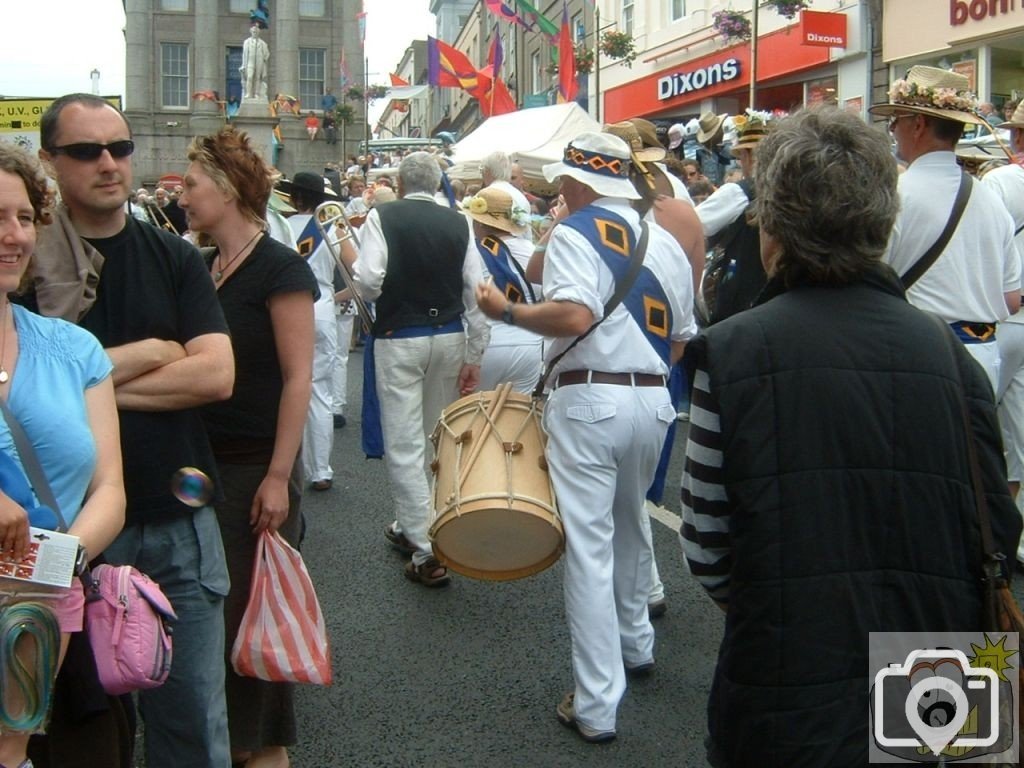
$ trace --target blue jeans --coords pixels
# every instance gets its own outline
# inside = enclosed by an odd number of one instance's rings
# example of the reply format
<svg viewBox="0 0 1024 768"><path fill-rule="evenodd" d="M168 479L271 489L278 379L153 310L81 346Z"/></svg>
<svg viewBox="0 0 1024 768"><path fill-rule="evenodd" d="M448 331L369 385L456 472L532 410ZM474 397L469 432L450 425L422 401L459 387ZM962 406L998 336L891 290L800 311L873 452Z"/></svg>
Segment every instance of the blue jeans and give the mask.
<svg viewBox="0 0 1024 768"><path fill-rule="evenodd" d="M222 652L225 641L223 602L230 586L219 528L213 508L206 506L192 513L184 512L178 517L127 526L103 554L111 564L132 564L159 584L178 615L173 627L173 658L170 676L163 686L139 693L139 707L145 723L145 755L148 768L230 768L230 754L225 693L225 670Z"/></svg>

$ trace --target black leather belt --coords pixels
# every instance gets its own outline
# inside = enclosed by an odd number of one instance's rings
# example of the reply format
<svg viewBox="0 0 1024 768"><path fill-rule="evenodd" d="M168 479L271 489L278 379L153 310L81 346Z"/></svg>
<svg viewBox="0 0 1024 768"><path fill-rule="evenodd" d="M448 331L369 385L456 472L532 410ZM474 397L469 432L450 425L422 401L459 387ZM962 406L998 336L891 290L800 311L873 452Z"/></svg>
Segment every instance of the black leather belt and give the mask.
<svg viewBox="0 0 1024 768"><path fill-rule="evenodd" d="M666 378L662 375L643 373L618 373L584 370L573 370L561 373L556 380L556 388L564 386L590 383L642 387L666 387Z"/></svg>

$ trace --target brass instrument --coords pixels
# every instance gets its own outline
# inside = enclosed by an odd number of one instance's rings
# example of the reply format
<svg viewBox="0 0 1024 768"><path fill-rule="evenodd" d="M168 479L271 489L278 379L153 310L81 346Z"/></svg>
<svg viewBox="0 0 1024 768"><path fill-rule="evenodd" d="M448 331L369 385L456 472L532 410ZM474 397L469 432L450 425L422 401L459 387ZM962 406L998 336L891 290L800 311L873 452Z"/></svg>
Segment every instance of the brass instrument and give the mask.
<svg viewBox="0 0 1024 768"><path fill-rule="evenodd" d="M351 292L363 329L370 334L373 318L372 312L357 290L352 274L341 256L340 247L343 242L350 241L357 250L360 245L357 234L345 214L343 207L338 202L328 201L319 205L314 211L313 216L322 238L338 267L344 283ZM332 231L335 227L342 232L335 241Z"/></svg>
<svg viewBox="0 0 1024 768"><path fill-rule="evenodd" d="M180 235L169 219L166 214L158 204L147 200L143 205L152 223L156 226L164 229L175 235Z"/></svg>

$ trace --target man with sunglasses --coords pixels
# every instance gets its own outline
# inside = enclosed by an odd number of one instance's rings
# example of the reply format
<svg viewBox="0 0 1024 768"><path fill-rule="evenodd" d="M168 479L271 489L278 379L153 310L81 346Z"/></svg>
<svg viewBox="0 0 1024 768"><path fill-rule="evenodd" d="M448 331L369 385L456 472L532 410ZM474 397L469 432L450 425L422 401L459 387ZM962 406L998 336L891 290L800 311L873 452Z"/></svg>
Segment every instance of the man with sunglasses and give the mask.
<svg viewBox="0 0 1024 768"><path fill-rule="evenodd" d="M227 327L209 274L196 248L183 240L126 214L132 183L131 156L134 146L125 116L103 99L82 93L57 98L40 119L41 157L53 170L61 192L60 225L46 228L41 233L33 285L38 311L80 323L101 341L114 364L113 376L119 412L128 505L125 528L103 555L110 564L132 564L159 583L177 613L174 629L174 661L168 681L160 688L139 692L139 704L145 721L146 765L153 767L227 768L230 764L222 655L209 650L224 647L223 598L229 586L219 529L210 498L193 498L174 490L173 478L179 469L194 467L215 479L215 464L199 414L199 406L230 397L234 380L233 359ZM72 750L68 740L54 736L50 742Z"/></svg>
<svg viewBox="0 0 1024 768"><path fill-rule="evenodd" d="M1020 308L1021 261L1013 242L1013 223L1003 204L992 191L963 174L954 153L965 124L986 124L976 111L977 104L966 76L939 68L919 65L911 68L906 79L893 82L889 103L871 107L872 114L887 116L899 159L910 164L898 183L900 208L884 259L902 278L910 304L937 315L950 324L968 351L984 368L995 391L999 378L999 351L995 340L996 325ZM970 195L957 220L955 204L961 189ZM947 242L941 242L948 225L951 229ZM934 261L925 257L937 251Z"/></svg>

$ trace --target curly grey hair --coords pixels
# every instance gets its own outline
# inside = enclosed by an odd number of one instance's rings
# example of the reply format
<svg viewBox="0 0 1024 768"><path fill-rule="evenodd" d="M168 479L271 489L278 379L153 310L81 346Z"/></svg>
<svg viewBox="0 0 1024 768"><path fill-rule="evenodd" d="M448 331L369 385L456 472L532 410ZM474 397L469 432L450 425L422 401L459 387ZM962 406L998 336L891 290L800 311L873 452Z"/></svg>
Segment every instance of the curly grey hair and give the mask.
<svg viewBox="0 0 1024 768"><path fill-rule="evenodd" d="M867 126L859 117L832 107L804 109L778 122L756 149L757 214L761 228L782 247L773 273L789 286L802 281L840 285L856 280L883 255L898 211L897 168L885 135Z"/></svg>
<svg viewBox="0 0 1024 768"><path fill-rule="evenodd" d="M402 161L399 167L398 172L403 194L418 193L434 194L440 185L441 177L441 169L433 154L422 151L418 151L409 154Z"/></svg>
<svg viewBox="0 0 1024 768"><path fill-rule="evenodd" d="M493 181L510 181L512 162L510 156L501 150L490 153L480 162L481 174L486 173L490 175Z"/></svg>

